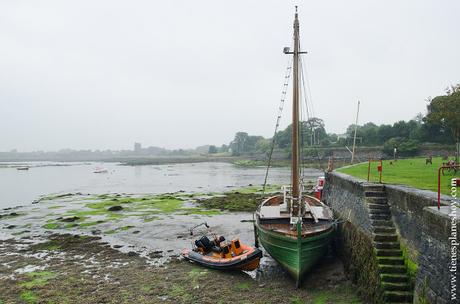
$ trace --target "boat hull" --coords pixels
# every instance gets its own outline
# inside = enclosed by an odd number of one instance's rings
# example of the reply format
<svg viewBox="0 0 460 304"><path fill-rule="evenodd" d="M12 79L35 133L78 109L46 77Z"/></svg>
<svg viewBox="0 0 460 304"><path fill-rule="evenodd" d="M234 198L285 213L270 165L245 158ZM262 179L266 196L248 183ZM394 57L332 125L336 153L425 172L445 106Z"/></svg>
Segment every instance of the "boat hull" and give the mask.
<svg viewBox="0 0 460 304"><path fill-rule="evenodd" d="M332 226L328 229L318 234L307 237L294 237L273 231L265 229L256 222L255 227L258 239L260 243L269 254L285 269L286 269L296 282L299 288L303 276L323 257L327 254L328 249L332 236L334 230Z"/></svg>
<svg viewBox="0 0 460 304"><path fill-rule="evenodd" d="M241 255L230 258L222 258L210 256L203 255L197 252L191 250L185 249L182 252L182 256L186 259L206 267L219 270L244 270L251 271L257 269L259 266L260 260L262 257L262 252L260 249L252 247L246 247L250 249L245 253Z"/></svg>

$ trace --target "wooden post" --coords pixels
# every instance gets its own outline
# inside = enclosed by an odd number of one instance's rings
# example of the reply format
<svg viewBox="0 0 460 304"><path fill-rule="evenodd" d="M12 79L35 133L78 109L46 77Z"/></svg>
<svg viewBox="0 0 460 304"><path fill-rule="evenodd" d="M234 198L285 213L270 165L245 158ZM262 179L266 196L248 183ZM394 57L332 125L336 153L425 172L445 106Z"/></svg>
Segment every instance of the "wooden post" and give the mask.
<svg viewBox="0 0 460 304"><path fill-rule="evenodd" d="M351 164L353 164L354 160L355 150L356 138L358 123L358 118L359 112L360 102L358 99L357 115L356 113L355 127L353 143L352 156L351 160Z"/></svg>

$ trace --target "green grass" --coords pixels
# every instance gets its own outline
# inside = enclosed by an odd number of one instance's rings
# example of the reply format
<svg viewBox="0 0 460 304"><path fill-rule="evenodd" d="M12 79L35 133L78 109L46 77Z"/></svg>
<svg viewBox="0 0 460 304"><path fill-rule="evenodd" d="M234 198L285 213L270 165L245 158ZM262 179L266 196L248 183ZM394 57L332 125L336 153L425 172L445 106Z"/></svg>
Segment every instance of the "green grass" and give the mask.
<svg viewBox="0 0 460 304"><path fill-rule="evenodd" d="M432 160L433 164L425 165L425 158L401 159L394 162L389 160L383 161L382 180L383 183L408 185L416 188L434 191L437 192L437 179L438 169L444 161L439 157ZM339 169L336 171L348 174L361 179L367 180L368 168L368 164L367 162ZM460 177L460 171L456 175L446 170L444 177L441 173L441 193L449 195L450 193L450 180L454 177ZM378 182L379 178L377 170L378 163L374 161L371 165L370 181L374 182Z"/></svg>
<svg viewBox="0 0 460 304"><path fill-rule="evenodd" d="M333 288L326 290L312 290L312 304L327 304L331 303L338 304L358 304L363 302L357 297L358 296L354 293L354 289L350 286L344 286L337 288Z"/></svg>
<svg viewBox="0 0 460 304"><path fill-rule="evenodd" d="M247 282L237 282L235 285L236 289L240 291L245 291L250 289L251 287L251 285Z"/></svg>

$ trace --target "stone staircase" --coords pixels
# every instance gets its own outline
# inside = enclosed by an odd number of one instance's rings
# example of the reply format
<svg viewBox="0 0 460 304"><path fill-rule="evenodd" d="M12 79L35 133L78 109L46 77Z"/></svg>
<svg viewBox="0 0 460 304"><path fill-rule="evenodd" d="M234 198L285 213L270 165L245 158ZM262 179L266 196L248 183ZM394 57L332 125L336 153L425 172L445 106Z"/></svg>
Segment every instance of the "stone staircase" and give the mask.
<svg viewBox="0 0 460 304"><path fill-rule="evenodd" d="M369 185L365 187L365 195L373 232L373 244L376 252L382 285L384 292L385 299L387 303L413 303L413 293L407 272L395 227L391 219L391 212L387 201L385 187L384 185Z"/></svg>

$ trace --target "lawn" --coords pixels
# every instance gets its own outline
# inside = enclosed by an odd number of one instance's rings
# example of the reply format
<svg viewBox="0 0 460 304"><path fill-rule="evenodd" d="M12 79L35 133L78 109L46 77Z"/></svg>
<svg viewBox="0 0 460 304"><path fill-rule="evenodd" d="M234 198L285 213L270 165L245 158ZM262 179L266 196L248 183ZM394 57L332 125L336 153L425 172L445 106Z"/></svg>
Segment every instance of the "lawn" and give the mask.
<svg viewBox="0 0 460 304"><path fill-rule="evenodd" d="M383 161L382 180L383 183L408 185L416 188L429 190L437 192L437 179L438 169L444 161L440 157L432 159L432 164L425 165L425 158L400 159L395 162L390 160ZM361 179L367 180L368 168L368 162L338 169L337 171L348 174ZM460 177L460 171L455 176L453 173L446 170L444 177L441 173L441 193L449 195L450 193L450 180L454 177ZM377 169L378 163L374 161L371 165L370 181L378 182L379 178Z"/></svg>

